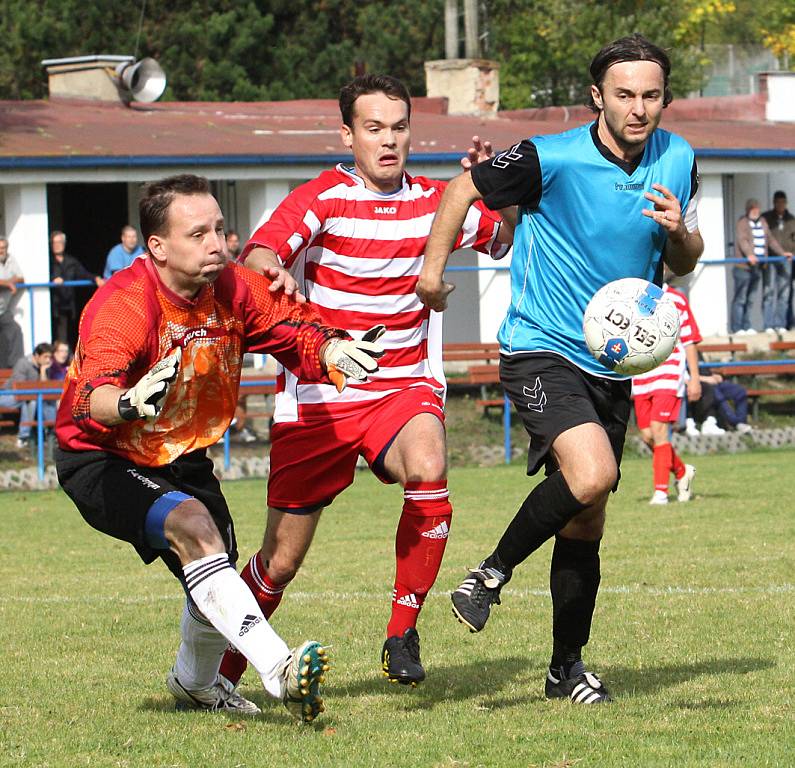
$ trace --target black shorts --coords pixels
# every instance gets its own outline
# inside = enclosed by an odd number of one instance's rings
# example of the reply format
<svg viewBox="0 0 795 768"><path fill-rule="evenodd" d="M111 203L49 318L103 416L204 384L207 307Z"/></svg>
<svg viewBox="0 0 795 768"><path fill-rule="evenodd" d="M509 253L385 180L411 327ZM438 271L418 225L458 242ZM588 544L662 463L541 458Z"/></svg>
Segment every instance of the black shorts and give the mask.
<svg viewBox="0 0 795 768"><path fill-rule="evenodd" d="M501 356L500 375L502 384L518 413L530 438L528 450L528 475L533 475L545 464L547 475L557 469L557 464L550 451L553 441L564 432L583 423L598 423L605 429L611 444L617 465L620 465L630 411L630 380L620 381L590 375L562 357L554 354L539 353L519 356Z"/></svg>
<svg viewBox="0 0 795 768"><path fill-rule="evenodd" d="M170 464L160 467L139 466L122 457L102 451L65 451L58 448L55 453L56 466L59 482L86 522L98 531L132 544L143 561L148 564L160 557L179 580L184 584L182 566L176 554L170 550L151 548L145 532L146 516L153 503L166 493L178 491L195 498L206 507L216 524L232 563L236 563L238 555L232 518L218 481L213 472L213 464L203 450L183 455Z"/></svg>

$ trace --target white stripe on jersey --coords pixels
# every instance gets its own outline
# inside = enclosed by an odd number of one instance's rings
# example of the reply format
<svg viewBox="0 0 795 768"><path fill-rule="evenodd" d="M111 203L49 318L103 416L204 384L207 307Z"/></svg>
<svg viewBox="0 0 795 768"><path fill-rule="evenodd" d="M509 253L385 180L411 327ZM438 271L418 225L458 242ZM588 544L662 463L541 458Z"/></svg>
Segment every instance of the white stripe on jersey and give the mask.
<svg viewBox="0 0 795 768"><path fill-rule="evenodd" d="M357 326L356 336L361 336L362 323L356 322L357 313L381 318L388 331L381 341L401 365L383 367L361 385L351 384L339 395L333 386L298 382L292 373L279 368L281 386L276 396L275 422L296 421L300 406L310 406L302 415L320 414L325 418L335 405L381 398L407 386L407 381L393 384L393 379L407 379L411 386L427 386L443 396L441 314L429 312L414 293L414 279L421 272L423 248L446 182L404 175L401 187L388 195L369 190L359 176L340 165L292 191L289 205L278 207L269 221L253 234L251 243L259 243L281 254L311 302L328 324ZM495 241L499 228L498 218L479 203L468 210L460 235L462 247L473 247L489 255L498 250ZM400 330L389 328L392 315L416 314L417 327ZM381 290L381 295L367 295L367 290Z"/></svg>
<svg viewBox="0 0 795 768"><path fill-rule="evenodd" d="M632 378L632 396L642 396L664 391L683 398L688 378L687 363L685 348L690 345L701 341L701 337L687 301L683 295L665 285L664 290L673 301L679 313L680 321L680 337L670 356L659 366L651 371Z"/></svg>
<svg viewBox="0 0 795 768"><path fill-rule="evenodd" d="M374 202L386 200L390 201L395 200L402 202L431 197L437 193L438 187L434 185L427 189L415 182L408 184L404 181L402 189L392 194L383 194L367 189L356 175L349 172L346 168L339 166L337 167L357 182L354 186L341 183L328 188L316 196L318 200L324 200L341 199L359 202Z"/></svg>
<svg viewBox="0 0 795 768"><path fill-rule="evenodd" d="M366 257L351 257L339 254L327 248L318 246L310 246L306 252L306 260L318 263L325 267L335 269L345 274L360 277L389 278L419 275L422 267L422 260L415 257L376 258Z"/></svg>
<svg viewBox="0 0 795 768"><path fill-rule="evenodd" d="M386 294L376 295L356 294L341 291L317 284L310 280L306 280L307 295L313 305L317 305L330 309L342 309L346 311L354 311L381 314L392 314L396 313L421 310L423 306L417 295L413 293L409 294L395 295Z"/></svg>
<svg viewBox="0 0 795 768"><path fill-rule="evenodd" d="M325 222L324 231L334 236L353 238L358 240L389 241L414 239L428 236L435 214L432 212L412 219L366 219L347 217L328 217Z"/></svg>

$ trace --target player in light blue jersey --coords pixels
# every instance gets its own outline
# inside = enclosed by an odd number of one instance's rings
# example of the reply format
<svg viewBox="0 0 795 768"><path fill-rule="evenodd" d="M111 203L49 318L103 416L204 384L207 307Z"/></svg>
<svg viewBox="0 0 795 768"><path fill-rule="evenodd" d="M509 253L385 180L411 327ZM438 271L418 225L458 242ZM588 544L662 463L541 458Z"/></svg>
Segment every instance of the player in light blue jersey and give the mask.
<svg viewBox="0 0 795 768"><path fill-rule="evenodd" d="M483 628L514 568L554 535L550 580L553 609L553 650L544 690L548 698L569 697L577 703L600 703L610 700L606 686L583 664L582 649L588 641L600 578L599 550L608 496L616 488L630 405L630 382L597 363L586 349L582 328L584 308L596 290L609 281L630 276L659 281L663 261L678 275L692 271L703 249L696 218L697 174L693 151L684 139L658 128L662 112L672 98L669 86L670 60L664 51L638 34L605 45L591 63L591 108L596 114L595 122L560 134L527 139L454 179L443 196L427 246L417 292L430 308L443 310L453 286L442 279L446 260L469 205L480 198L491 208L519 206L511 272L511 305L499 332L501 379L530 436L527 474L534 474L545 464L547 477L525 499L494 550L452 594L454 614L475 633Z"/></svg>

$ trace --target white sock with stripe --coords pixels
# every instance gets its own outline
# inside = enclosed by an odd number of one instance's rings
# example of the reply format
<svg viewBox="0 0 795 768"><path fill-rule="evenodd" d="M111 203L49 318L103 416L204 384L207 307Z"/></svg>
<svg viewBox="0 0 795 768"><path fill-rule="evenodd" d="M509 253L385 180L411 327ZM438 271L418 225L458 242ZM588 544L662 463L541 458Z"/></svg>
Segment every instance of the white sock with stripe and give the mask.
<svg viewBox="0 0 795 768"><path fill-rule="evenodd" d="M181 620L181 642L178 650L174 667L175 673L182 686L191 691L205 689L215 684L222 656L229 642L198 610L190 601L186 601Z"/></svg>
<svg viewBox="0 0 795 768"><path fill-rule="evenodd" d="M194 602L201 612L223 636L245 656L258 672L268 693L276 698L281 698L281 684L279 674L289 654L288 647L269 625L250 590L235 571L226 554L222 553L204 557L185 565L183 569L188 590Z"/></svg>

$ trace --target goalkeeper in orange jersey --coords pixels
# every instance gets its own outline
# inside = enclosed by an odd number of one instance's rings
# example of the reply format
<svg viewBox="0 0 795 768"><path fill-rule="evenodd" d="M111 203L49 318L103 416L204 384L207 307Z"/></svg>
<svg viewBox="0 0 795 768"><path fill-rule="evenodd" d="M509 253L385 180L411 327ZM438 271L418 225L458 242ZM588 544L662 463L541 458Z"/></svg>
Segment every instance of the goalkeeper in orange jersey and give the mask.
<svg viewBox="0 0 795 768"><path fill-rule="evenodd" d="M271 628L248 587L235 572L237 552L232 518L205 450L224 434L234 415L244 352L272 353L287 368L302 376L343 386L348 377L363 380L376 369L381 347L370 341L352 341L345 332L323 324L313 309L274 287L269 279L226 260L223 216L205 178L181 174L146 186L140 204L140 224L148 254L111 278L86 306L80 324L80 337L58 413L56 463L59 481L86 521L97 530L132 544L145 564L160 558L180 581L188 597L181 621L181 644L166 683L180 707L258 714L259 708L223 684L217 670L228 642L238 649L257 670L267 693L281 700L297 718L310 722L324 708L319 689L328 666L325 648L311 640L291 650Z"/></svg>

